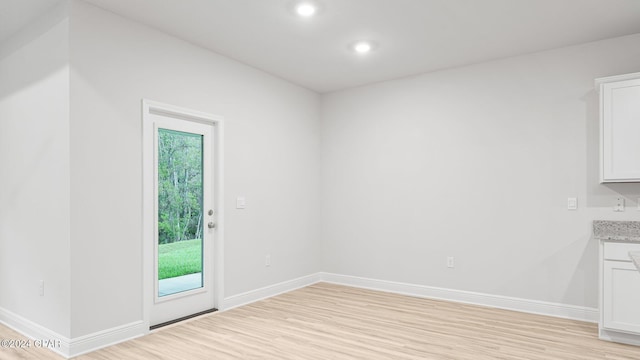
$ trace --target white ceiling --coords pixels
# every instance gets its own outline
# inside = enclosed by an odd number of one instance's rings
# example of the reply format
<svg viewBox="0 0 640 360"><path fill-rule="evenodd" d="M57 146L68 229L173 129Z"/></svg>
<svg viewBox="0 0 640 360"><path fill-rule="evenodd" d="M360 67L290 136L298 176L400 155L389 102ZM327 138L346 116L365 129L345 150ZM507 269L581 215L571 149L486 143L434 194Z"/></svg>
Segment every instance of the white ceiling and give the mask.
<svg viewBox="0 0 640 360"><path fill-rule="evenodd" d="M0 44L31 21L35 20L38 16L55 6L61 0L0 0Z"/></svg>
<svg viewBox="0 0 640 360"><path fill-rule="evenodd" d="M630 34L640 33L640 0L318 0L323 10L311 19L298 18L291 12L292 0L85 0L88 2L250 65L318 92L326 92L426 72ZM380 45L376 51L366 56L358 56L349 51L349 45L360 39L373 39ZM56 0L1 0L0 14L20 8L10 4L52 3ZM5 30L3 22L12 17L5 14L0 19L0 41Z"/></svg>

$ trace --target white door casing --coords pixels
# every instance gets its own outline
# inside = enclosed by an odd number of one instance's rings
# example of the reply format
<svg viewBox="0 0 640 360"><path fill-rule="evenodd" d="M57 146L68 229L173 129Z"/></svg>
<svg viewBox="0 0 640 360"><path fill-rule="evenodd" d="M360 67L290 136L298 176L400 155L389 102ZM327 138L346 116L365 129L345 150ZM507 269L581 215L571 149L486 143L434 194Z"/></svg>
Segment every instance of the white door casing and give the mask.
<svg viewBox="0 0 640 360"><path fill-rule="evenodd" d="M223 297L223 235L224 225L222 180L223 158L223 123L221 117L196 111L147 100L143 100L143 287L143 317L147 327L213 308L220 308ZM203 135L204 174L203 205L206 213L210 209L214 211L213 215L204 214L203 259L203 287L166 296L158 297L157 264L157 175L156 170L158 129L165 129ZM209 228L205 225L209 222L215 223L215 228Z"/></svg>

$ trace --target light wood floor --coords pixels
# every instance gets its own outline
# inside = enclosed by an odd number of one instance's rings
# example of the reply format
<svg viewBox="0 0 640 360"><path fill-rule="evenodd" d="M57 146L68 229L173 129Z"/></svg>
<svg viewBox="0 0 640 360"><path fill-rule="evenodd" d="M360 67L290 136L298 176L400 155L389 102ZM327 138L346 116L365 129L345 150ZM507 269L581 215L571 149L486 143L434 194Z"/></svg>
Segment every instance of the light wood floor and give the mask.
<svg viewBox="0 0 640 360"><path fill-rule="evenodd" d="M41 348L36 348L32 340L29 344L33 345L29 348L19 348L11 347L13 348L0 347L0 360L27 359L59 360L63 360L64 358L47 349ZM18 340L29 341L28 338L0 324L0 341L5 340Z"/></svg>
<svg viewBox="0 0 640 360"><path fill-rule="evenodd" d="M85 360L122 359L371 359L440 359L472 360L495 359L585 360L589 359L640 360L640 348L597 340L597 324L405 296L321 283L225 312L211 314L157 331L147 336L97 351L77 358ZM11 358L60 359L51 353L0 350L0 359ZM7 338L7 329L0 328L0 338Z"/></svg>

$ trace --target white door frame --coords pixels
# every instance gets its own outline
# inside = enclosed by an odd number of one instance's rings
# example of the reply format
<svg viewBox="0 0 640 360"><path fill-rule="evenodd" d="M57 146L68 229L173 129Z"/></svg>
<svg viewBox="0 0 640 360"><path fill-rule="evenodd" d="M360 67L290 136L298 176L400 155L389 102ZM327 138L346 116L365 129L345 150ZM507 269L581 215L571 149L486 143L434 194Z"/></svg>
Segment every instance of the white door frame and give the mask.
<svg viewBox="0 0 640 360"><path fill-rule="evenodd" d="M145 328L148 332L150 324L150 314L155 298L153 292L155 288L154 232L155 224L154 206L155 202L154 187L154 124L151 114L158 114L213 125L214 153L214 167L213 171L214 193L214 208L216 212L216 235L213 244L214 256L213 260L214 282L213 288L214 294L214 307L219 309L223 303L224 296L223 292L224 246L224 185L223 181L224 157L224 125L223 118L219 116L144 99L142 103L143 136L142 143L143 164L142 189L143 198L142 225L142 257L143 275L142 279L143 319Z"/></svg>

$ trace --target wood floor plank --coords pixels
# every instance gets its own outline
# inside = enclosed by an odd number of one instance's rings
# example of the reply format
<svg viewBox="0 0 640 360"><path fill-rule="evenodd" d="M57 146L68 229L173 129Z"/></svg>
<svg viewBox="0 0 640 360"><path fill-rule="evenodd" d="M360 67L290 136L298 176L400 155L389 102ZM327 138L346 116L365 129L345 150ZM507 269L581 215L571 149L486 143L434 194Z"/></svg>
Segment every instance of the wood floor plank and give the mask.
<svg viewBox="0 0 640 360"><path fill-rule="evenodd" d="M602 341L597 338L597 324L443 301L426 299L324 283L320 283L308 287L224 312L214 313L158 330L147 336L109 347L77 358L83 360L130 359L284 359L322 360L329 359L358 359L509 360L518 359L541 360L640 360L640 347L631 346ZM44 358L41 353L0 351L0 359L9 358L60 359L54 354ZM15 336L0 327L0 337Z"/></svg>

